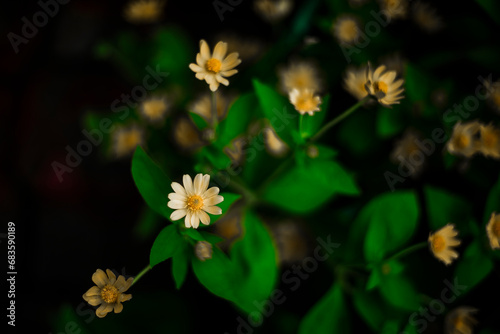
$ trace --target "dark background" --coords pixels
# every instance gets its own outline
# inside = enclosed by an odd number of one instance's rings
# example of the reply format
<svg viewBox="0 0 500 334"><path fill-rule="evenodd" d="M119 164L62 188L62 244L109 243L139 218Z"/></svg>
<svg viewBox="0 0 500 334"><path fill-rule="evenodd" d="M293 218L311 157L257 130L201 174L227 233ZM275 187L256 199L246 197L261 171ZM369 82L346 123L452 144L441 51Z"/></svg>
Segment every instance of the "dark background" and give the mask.
<svg viewBox="0 0 500 334"><path fill-rule="evenodd" d="M129 161L104 162L96 147L71 174L66 174L63 183L59 182L51 166L52 161L64 161L67 145L74 147L82 138L82 114L89 106L108 110L111 102L123 92L129 92L133 85L122 77L110 63L94 58L93 48L97 41L111 38L121 29L137 29L147 37L149 27L129 25L122 17L123 1L73 1L59 7L59 11L26 45L21 44L16 55L5 36L9 31L21 35L23 15L30 19L40 8L36 1L12 1L1 10L3 34L1 46L0 123L0 149L3 159L0 169L0 218L3 225L12 220L16 225L17 276L16 289L16 323L19 327L36 325L37 332L53 332L65 304L77 310L83 301L82 294L93 285L91 275L98 268L110 268L127 275L136 275L148 262L152 238L140 239L133 232L144 203L133 183ZM171 322L172 332L188 331L235 332L238 313L226 302L208 293L190 273L181 291L175 291L169 265L160 265L142 279L133 300L143 308L144 317L136 320L138 332L142 324L162 320ZM167 3L163 20L181 27L193 41L211 37L222 30L234 30L266 40L270 34L271 27L254 14L250 0L245 0L231 12L226 13L224 22L220 21L210 1L171 1ZM469 90L477 85L476 75L492 70L461 66L460 55L464 42L473 43L474 30L465 24L456 34L448 34L446 40L438 40L420 33L409 34L405 44L405 56L414 60L435 50L457 51L457 62L446 66L436 76L470 82L462 89ZM328 288L322 280L318 288L314 277L304 282L305 287L290 296L284 309L273 316L276 321L266 322L266 329L277 331L276 324L288 323L292 331L298 320ZM483 30L495 29L488 16L476 5L461 6L458 2L443 2L437 5L440 15L455 22L472 15L484 23ZM404 38L409 31L397 26L391 30L397 36ZM467 190L449 181L446 185L467 195ZM88 311L80 316L79 321L85 322L92 317ZM124 313L107 317L126 317L129 305L125 304ZM324 274L321 268L315 276L320 277ZM475 200L486 198L484 193ZM82 311L92 309L86 305Z"/></svg>

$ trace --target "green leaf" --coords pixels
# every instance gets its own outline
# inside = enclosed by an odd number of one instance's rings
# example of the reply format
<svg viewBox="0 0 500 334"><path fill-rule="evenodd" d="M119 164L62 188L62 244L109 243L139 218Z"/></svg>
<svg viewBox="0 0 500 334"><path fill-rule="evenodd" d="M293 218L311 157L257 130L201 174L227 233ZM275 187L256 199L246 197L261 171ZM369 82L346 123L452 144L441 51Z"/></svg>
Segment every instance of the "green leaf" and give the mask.
<svg viewBox="0 0 500 334"><path fill-rule="evenodd" d="M303 166L294 166L283 175L267 187L263 197L269 202L289 211L299 213L305 213L313 210L324 204L335 194L358 195L360 192L356 185L353 177L336 162L332 161L315 159L310 161Z"/></svg>
<svg viewBox="0 0 500 334"><path fill-rule="evenodd" d="M377 119L376 123L377 133L381 138L388 138L393 136L400 132L403 129L404 125L401 118L402 116L402 111L398 104L391 108L379 107L377 114Z"/></svg>
<svg viewBox="0 0 500 334"><path fill-rule="evenodd" d="M346 333L350 332L348 326L349 322L347 318L348 314L346 311L347 307L342 291L341 286L337 283L335 283L330 289L310 310L301 321L298 332L300 334L308 334L312 333L319 334Z"/></svg>
<svg viewBox="0 0 500 334"><path fill-rule="evenodd" d="M320 111L313 114L313 116L306 114L303 117L302 132L303 138L308 138L316 134L320 128L323 123L328 111L329 104L330 98L329 94L324 97L321 105L320 106Z"/></svg>
<svg viewBox="0 0 500 334"><path fill-rule="evenodd" d="M411 191L397 191L390 193L385 193L370 201L363 210L368 212L370 219L364 245L364 249L365 259L369 262L379 262L390 252L394 251L405 244L411 237L416 229L419 212L416 195Z"/></svg>
<svg viewBox="0 0 500 334"><path fill-rule="evenodd" d="M416 311L419 307L419 300L417 292L413 286L404 276L398 275L386 275L381 279L380 286L380 291L383 297L391 304L396 307L409 311Z"/></svg>
<svg viewBox="0 0 500 334"><path fill-rule="evenodd" d="M187 243L183 242L180 247L175 253L172 259L172 272L177 289L180 289L186 277L188 269L189 253L190 248Z"/></svg>
<svg viewBox="0 0 500 334"><path fill-rule="evenodd" d="M234 244L231 251L231 257L232 261L239 271L242 278L238 292L238 296L241 303L239 306L248 312L255 310L259 311L253 303L255 301L262 302L268 299L276 283L278 274L278 270L276 258L276 252L269 231L255 214L248 210L245 214L244 219L244 231L243 238Z"/></svg>
<svg viewBox="0 0 500 334"><path fill-rule="evenodd" d="M253 81L254 88L258 98L261 107L266 117L267 118L279 137L291 147L295 147L294 132L298 134L298 118L299 114L293 110L289 111L291 108L290 102L283 96L267 85L260 82L255 78Z"/></svg>
<svg viewBox="0 0 500 334"><path fill-rule="evenodd" d="M424 192L426 200L429 223L431 230L436 230L451 222L460 226L462 225L458 223L467 223L471 215L471 207L469 203L463 199L444 190L425 185Z"/></svg>
<svg viewBox="0 0 500 334"><path fill-rule="evenodd" d="M459 258L455 272L455 276L460 284L466 286L468 291L478 284L490 273L493 268L493 262L489 256L484 251L479 240L476 240L470 244L465 251L462 259Z"/></svg>
<svg viewBox="0 0 500 334"><path fill-rule="evenodd" d="M223 214L219 215L215 215L209 214L210 218L210 225L212 225L225 215L229 210L232 205L238 200L241 198L241 194L227 193L226 192L219 194L224 197L224 201L216 205L221 208Z"/></svg>
<svg viewBox="0 0 500 334"><path fill-rule="evenodd" d="M168 194L172 192L170 179L166 176L160 168L145 152L139 145L134 154L132 161L132 175L136 186L149 207L165 218L170 219L170 216L173 210L167 207L168 199Z"/></svg>
<svg viewBox="0 0 500 334"><path fill-rule="evenodd" d="M426 74L422 69L418 68L413 64L408 63L406 67L405 93L410 100L414 102L425 101L430 97L432 87L430 78Z"/></svg>
<svg viewBox="0 0 500 334"><path fill-rule="evenodd" d="M202 117L199 115L195 113L190 112L189 115L191 119L195 125L199 130L201 130L205 129L208 125L207 121Z"/></svg>
<svg viewBox="0 0 500 334"><path fill-rule="evenodd" d="M201 233L196 229L190 228L186 228L188 229L183 229L182 234L186 234L187 235L191 238L197 241L203 241L205 240Z"/></svg>
<svg viewBox="0 0 500 334"><path fill-rule="evenodd" d="M494 21L498 24L500 24L500 5L498 1L492 0L476 0L476 1Z"/></svg>
<svg viewBox="0 0 500 334"><path fill-rule="evenodd" d="M233 264L225 254L218 247L213 247L212 258L203 262L193 255L191 258L191 262L193 270L200 283L206 287L210 292L218 296L236 303L239 302L235 295L234 290L240 283L239 274L235 269Z"/></svg>
<svg viewBox="0 0 500 334"><path fill-rule="evenodd" d="M245 229L244 237L233 245L229 259L214 245L212 258L203 262L192 256L193 269L200 282L211 292L218 296L229 300L236 304L240 309L248 313L259 311L254 304L255 300L260 303L268 299L276 283L278 272L275 249L270 234L259 219L252 213L248 211L245 215L244 223Z"/></svg>
<svg viewBox="0 0 500 334"><path fill-rule="evenodd" d="M219 136L215 144L220 148L227 146L231 141L245 132L250 120L258 106L258 102L254 93L249 93L239 97L231 106L227 113L227 117L219 124Z"/></svg>
<svg viewBox="0 0 500 334"><path fill-rule="evenodd" d="M164 228L159 234L155 240L152 247L150 255L150 266L153 267L159 263L164 261L173 256L178 251L180 247L183 247L184 240L179 233L177 226L172 224Z"/></svg>
<svg viewBox="0 0 500 334"><path fill-rule="evenodd" d="M383 321L385 318L384 310L381 307L381 302L378 297L377 299L373 292L355 292L353 296L353 303L356 309L360 315L365 321L373 331L377 332L381 329Z"/></svg>
<svg viewBox="0 0 500 334"><path fill-rule="evenodd" d="M486 223L488 222L493 212L500 213L500 177L499 177L496 182L491 189L487 199L486 202L485 209L483 217L483 222Z"/></svg>

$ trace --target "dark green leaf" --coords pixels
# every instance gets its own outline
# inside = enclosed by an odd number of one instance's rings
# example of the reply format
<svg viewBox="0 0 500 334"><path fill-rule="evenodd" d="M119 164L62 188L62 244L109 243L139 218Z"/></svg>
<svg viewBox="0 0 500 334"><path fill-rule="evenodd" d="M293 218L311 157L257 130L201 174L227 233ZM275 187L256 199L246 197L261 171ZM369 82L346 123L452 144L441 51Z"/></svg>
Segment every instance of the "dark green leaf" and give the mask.
<svg viewBox="0 0 500 334"><path fill-rule="evenodd" d="M490 273L493 268L493 262L489 256L484 251L480 242L477 240L470 244L468 248L465 251L461 260L459 257L455 273L455 277L461 285L465 285L468 291L478 284Z"/></svg>
<svg viewBox="0 0 500 334"><path fill-rule="evenodd" d="M444 190L425 185L424 191L426 199L427 209L430 228L432 230L436 230L442 227L448 223L452 223L462 225L458 223L467 223L471 215L471 208L469 203L463 199Z"/></svg>
<svg viewBox="0 0 500 334"><path fill-rule="evenodd" d="M308 334L313 333L320 334L343 333L348 333L349 329L348 326L349 322L347 318L348 314L345 309L347 309L341 287L338 283L335 283L325 295L313 306L302 320L298 332L300 334Z"/></svg>
<svg viewBox="0 0 500 334"><path fill-rule="evenodd" d="M366 260L370 262L377 262L383 259L388 253L396 250L407 242L411 237L416 229L419 212L416 195L410 191L398 191L390 193L385 193L371 200L363 210L369 212L370 221L365 239L364 250Z"/></svg>
<svg viewBox="0 0 500 334"><path fill-rule="evenodd" d="M168 199L168 194L172 192L170 179L166 176L160 168L144 151L139 145L134 154L132 161L132 175L136 186L149 207L164 217L170 220L170 216L173 210L167 207Z"/></svg>
<svg viewBox="0 0 500 334"><path fill-rule="evenodd" d="M356 309L360 315L365 321L373 331L377 332L381 329L383 320L385 319L384 311L381 307L381 301L375 296L373 292L356 292L353 296L353 302Z"/></svg>
<svg viewBox="0 0 500 334"><path fill-rule="evenodd" d="M183 242L180 247L175 253L172 259L172 272L176 285L176 289L180 289L186 277L188 269L189 255L189 250L192 250L187 243Z"/></svg>
<svg viewBox="0 0 500 334"><path fill-rule="evenodd" d="M253 83L255 91L264 114L280 138L287 143L290 147L294 147L295 142L293 132L298 133L298 119L299 113L294 110L287 98L281 95L267 85L260 82L254 78Z"/></svg>
<svg viewBox="0 0 500 334"><path fill-rule="evenodd" d="M359 191L352 176L340 166L337 162L325 160L314 159L310 161L303 166L295 166L288 171L281 177L269 185L264 194L264 199L285 209L293 212L302 213L308 212L324 204L335 194L358 195Z"/></svg>
<svg viewBox="0 0 500 334"><path fill-rule="evenodd" d="M152 247L150 255L150 266L153 267L159 263L166 260L171 257L177 252L179 248L183 246L184 241L178 231L177 225L172 224L164 228L159 234L155 240Z"/></svg>
<svg viewBox="0 0 500 334"><path fill-rule="evenodd" d="M406 310L411 311L416 311L419 307L419 300L417 292L413 286L404 276L398 275L386 275L381 279L380 286L380 291L383 297L391 304L396 307Z"/></svg>

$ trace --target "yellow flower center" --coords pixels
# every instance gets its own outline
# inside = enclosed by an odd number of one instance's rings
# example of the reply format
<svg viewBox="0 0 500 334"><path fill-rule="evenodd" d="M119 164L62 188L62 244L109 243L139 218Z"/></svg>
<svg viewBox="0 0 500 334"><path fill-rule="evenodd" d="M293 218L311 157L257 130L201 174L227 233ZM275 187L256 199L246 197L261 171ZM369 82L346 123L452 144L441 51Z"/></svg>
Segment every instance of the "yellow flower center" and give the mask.
<svg viewBox="0 0 500 334"><path fill-rule="evenodd" d="M190 210L195 211L196 211L200 210L203 206L203 199L198 195L191 195L187 200L187 206Z"/></svg>
<svg viewBox="0 0 500 334"><path fill-rule="evenodd" d="M461 134L457 136L455 140L455 146L459 149L463 149L469 146L470 142L470 137L464 134Z"/></svg>
<svg viewBox="0 0 500 334"><path fill-rule="evenodd" d="M101 293L101 297L103 301L109 304L114 303L117 301L119 295L119 291L118 290L115 286L109 284L102 288Z"/></svg>
<svg viewBox="0 0 500 334"><path fill-rule="evenodd" d="M494 235L498 238L500 238L500 221L498 220L496 220L493 224L492 231Z"/></svg>
<svg viewBox="0 0 500 334"><path fill-rule="evenodd" d="M222 64L220 60L213 58L212 58L208 60L206 64L206 69L211 72L216 73L220 72Z"/></svg>
<svg viewBox="0 0 500 334"><path fill-rule="evenodd" d="M296 103L295 106L297 110L306 112L307 111L312 111L317 108L317 103L313 100L315 99L306 97L304 98L299 98Z"/></svg>
<svg viewBox="0 0 500 334"><path fill-rule="evenodd" d="M388 86L385 82L379 81L378 82L374 82L373 86L376 93L381 91L382 92L385 94L387 94L388 90Z"/></svg>
<svg viewBox="0 0 500 334"><path fill-rule="evenodd" d="M434 252L440 252L444 250L446 246L446 244L445 239L441 236L437 235L433 237L432 242L432 248Z"/></svg>

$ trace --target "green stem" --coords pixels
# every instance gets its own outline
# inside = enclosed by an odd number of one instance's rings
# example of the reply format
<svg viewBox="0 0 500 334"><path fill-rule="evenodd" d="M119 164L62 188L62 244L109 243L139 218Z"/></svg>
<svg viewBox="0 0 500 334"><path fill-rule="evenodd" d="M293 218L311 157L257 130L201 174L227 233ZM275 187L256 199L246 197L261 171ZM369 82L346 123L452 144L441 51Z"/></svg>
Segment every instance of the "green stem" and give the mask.
<svg viewBox="0 0 500 334"><path fill-rule="evenodd" d="M150 265L148 264L134 279L131 285L132 286L144 275L150 270L152 269Z"/></svg>
<svg viewBox="0 0 500 334"><path fill-rule="evenodd" d="M428 246L428 242L426 241L411 246L397 253L386 260L387 261L394 260L405 256L413 252L426 247Z"/></svg>
<svg viewBox="0 0 500 334"><path fill-rule="evenodd" d="M304 114L301 114L299 120L299 133L302 138L304 138L303 135L303 130L302 132L303 126L303 122Z"/></svg>
<svg viewBox="0 0 500 334"><path fill-rule="evenodd" d="M212 92L212 108L211 106L212 112L212 126L215 133L217 128L218 122L218 116L216 100L216 92Z"/></svg>
<svg viewBox="0 0 500 334"><path fill-rule="evenodd" d="M311 138L309 142L312 143L319 139L325 133L332 127L347 117L355 111L367 101L370 97L371 96L366 96L355 104L345 111L340 115L328 123L324 126Z"/></svg>

